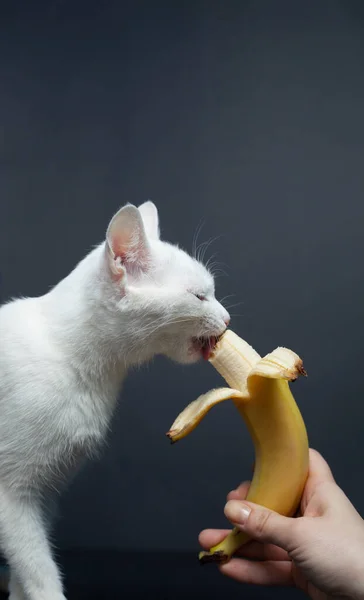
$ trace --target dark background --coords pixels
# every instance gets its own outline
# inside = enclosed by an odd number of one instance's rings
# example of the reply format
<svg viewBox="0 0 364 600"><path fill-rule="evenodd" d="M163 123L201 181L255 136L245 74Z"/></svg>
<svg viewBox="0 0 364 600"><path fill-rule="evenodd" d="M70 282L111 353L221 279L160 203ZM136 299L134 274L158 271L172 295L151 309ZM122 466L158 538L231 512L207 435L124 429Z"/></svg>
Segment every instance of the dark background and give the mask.
<svg viewBox="0 0 364 600"><path fill-rule="evenodd" d="M218 279L217 296L232 294L232 328L264 355L278 345L286 345L302 356L310 377L295 384L294 392L307 424L310 441L328 460L340 485L364 515L363 470L364 389L362 376L364 165L364 4L359 0L293 1L90 1L52 0L0 3L0 82L1 172L0 263L2 300L17 295L42 295L69 271L103 236L111 215L125 202L141 203L150 197L159 207L163 238L189 249L200 221L205 222L198 241L221 235L208 250L224 263L227 276ZM198 531L207 526L226 526L223 511L226 493L251 474L253 446L232 405L217 406L193 435L173 448L164 435L180 410L199 394L221 381L207 364L181 368L161 359L128 378L107 448L100 462L89 464L62 499L62 515L55 542L64 553L72 597L92 598L104 586L102 597L145 593L154 598L175 598L198 589L198 597L297 597L293 590L263 590L235 585L208 567L201 569L196 560Z"/></svg>

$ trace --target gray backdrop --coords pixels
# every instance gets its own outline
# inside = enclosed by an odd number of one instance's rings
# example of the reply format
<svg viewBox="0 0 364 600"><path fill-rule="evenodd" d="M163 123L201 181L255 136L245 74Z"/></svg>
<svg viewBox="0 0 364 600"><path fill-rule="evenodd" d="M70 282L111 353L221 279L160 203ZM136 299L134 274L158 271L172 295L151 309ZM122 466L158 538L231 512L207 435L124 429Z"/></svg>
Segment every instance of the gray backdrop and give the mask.
<svg viewBox="0 0 364 600"><path fill-rule="evenodd" d="M302 355L310 377L295 384L294 392L307 424L310 441L328 459L339 482L363 514L364 403L362 373L364 168L363 2L357 1L242 1L138 2L51 1L1 4L0 42L1 198L0 249L3 300L16 295L41 295L69 272L80 258L102 239L110 217L125 202L141 203L150 197L159 207L163 237L190 250L197 225L204 220L200 241L219 236L210 249L226 265L227 275L218 280L218 296L234 294L231 327L263 354L282 344ZM170 446L164 434L180 410L197 395L222 381L207 363L183 368L161 359L129 377L102 460L88 466L64 497L57 543L62 547L198 550L197 535L203 527L224 525L223 508L226 493L251 473L253 446L232 405L217 406L196 432L179 445Z"/></svg>

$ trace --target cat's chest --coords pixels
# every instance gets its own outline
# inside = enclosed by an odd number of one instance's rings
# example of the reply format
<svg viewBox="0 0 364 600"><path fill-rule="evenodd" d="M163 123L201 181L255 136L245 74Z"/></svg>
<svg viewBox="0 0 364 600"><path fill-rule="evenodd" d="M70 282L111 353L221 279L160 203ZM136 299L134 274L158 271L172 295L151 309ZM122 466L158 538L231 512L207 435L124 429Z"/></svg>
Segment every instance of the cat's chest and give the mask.
<svg viewBox="0 0 364 600"><path fill-rule="evenodd" d="M107 434L109 428L117 398L117 394L101 390L95 390L94 392L87 390L75 390L73 394L68 397L64 403L64 409L61 413L61 418L58 426L64 433L65 441L69 448L81 452L83 451L88 452L98 447L104 440Z"/></svg>

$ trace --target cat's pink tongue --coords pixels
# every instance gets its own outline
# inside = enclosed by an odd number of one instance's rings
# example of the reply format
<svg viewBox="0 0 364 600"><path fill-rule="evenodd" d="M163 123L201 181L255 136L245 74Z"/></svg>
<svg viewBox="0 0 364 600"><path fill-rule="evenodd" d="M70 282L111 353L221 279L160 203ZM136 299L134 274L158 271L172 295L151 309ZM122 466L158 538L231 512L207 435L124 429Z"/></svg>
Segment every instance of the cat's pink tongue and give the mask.
<svg viewBox="0 0 364 600"><path fill-rule="evenodd" d="M201 346L201 350L202 356L204 360L209 360L214 350L218 340L218 338L214 336L205 339L202 344Z"/></svg>
<svg viewBox="0 0 364 600"><path fill-rule="evenodd" d="M205 360L209 360L215 348L218 338L214 336L209 337L199 338L194 338L193 343L196 350L200 352L203 359Z"/></svg>
<svg viewBox="0 0 364 600"><path fill-rule="evenodd" d="M210 357L212 353L212 351L211 347L207 346L203 346L201 350L203 359L206 360L208 360Z"/></svg>

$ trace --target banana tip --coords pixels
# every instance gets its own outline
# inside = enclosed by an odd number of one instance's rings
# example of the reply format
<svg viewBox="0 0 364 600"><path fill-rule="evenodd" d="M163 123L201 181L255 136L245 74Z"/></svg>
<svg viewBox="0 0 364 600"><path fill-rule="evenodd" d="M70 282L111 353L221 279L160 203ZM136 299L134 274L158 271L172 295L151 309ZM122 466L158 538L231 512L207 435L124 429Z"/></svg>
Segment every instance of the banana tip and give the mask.
<svg viewBox="0 0 364 600"><path fill-rule="evenodd" d="M169 439L171 444L174 444L176 440L173 437L173 431L168 431L166 434L166 435Z"/></svg>
<svg viewBox="0 0 364 600"><path fill-rule="evenodd" d="M229 556L222 551L212 552L206 552L204 551L199 554L199 561L201 565L212 563L217 564L222 564L228 562L229 558Z"/></svg>
<svg viewBox="0 0 364 600"><path fill-rule="evenodd" d="M304 367L302 359L298 364L297 366L297 370L298 374L303 376L306 377L308 376L306 369Z"/></svg>

